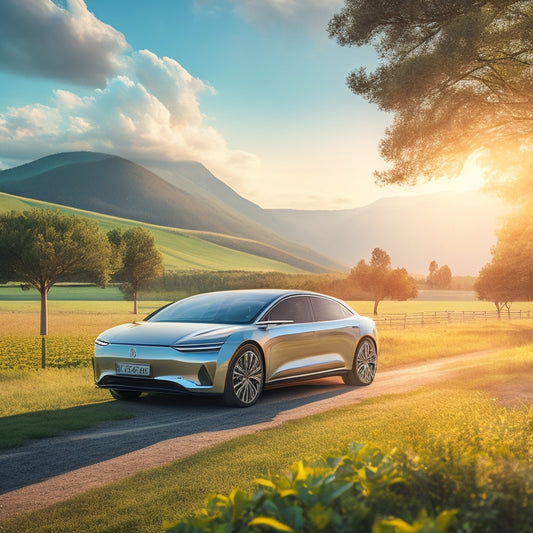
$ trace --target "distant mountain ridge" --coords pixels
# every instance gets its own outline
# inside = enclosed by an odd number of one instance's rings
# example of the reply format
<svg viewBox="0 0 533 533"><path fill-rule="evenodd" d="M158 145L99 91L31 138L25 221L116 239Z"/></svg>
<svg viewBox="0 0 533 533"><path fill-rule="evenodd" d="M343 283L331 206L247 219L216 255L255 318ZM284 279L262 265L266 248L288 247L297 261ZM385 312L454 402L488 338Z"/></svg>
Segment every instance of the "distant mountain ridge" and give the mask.
<svg viewBox="0 0 533 533"><path fill-rule="evenodd" d="M290 228L286 232L287 238L303 242L325 254L330 254L343 263L354 266L361 257L369 261L371 252L376 246L387 251L395 267L406 267L412 274L427 275L430 262L435 259L439 265L448 264L454 275L477 275L482 266L491 260L490 250L496 241L496 231L499 220L506 213L501 199L475 191L465 192L442 192L417 196L384 198L362 208L334 211L271 210L276 223L271 227L275 230L281 227Z"/></svg>
<svg viewBox="0 0 533 533"><path fill-rule="evenodd" d="M262 248L266 258L274 258L272 248L284 251L289 264L308 271L342 270L341 264L324 256L309 248L292 242L219 202L212 202L198 194L189 193L143 167L121 157L89 152L73 152L52 155L27 164L0 172L0 191L12 194L158 225L209 232L203 236L204 240L215 239L217 234L225 234L263 243L268 246ZM184 162L184 166L189 166L190 162ZM213 176L215 183L220 181ZM242 243L245 248L250 244Z"/></svg>
<svg viewBox="0 0 533 533"><path fill-rule="evenodd" d="M426 274L431 261L449 265L454 275L475 275L490 258L490 249L494 242L498 216L504 212L500 200L478 193L439 193L421 196L386 198L364 207L337 211L264 209L239 195L198 162L189 161L152 165L150 169L116 156L91 152L71 152L51 155L27 164L0 172L0 191L22 196L159 225L199 231L202 239L222 243L226 234L239 239L225 239L233 245L241 238L241 243L268 256L273 248L284 251L288 263L308 271L347 270L361 258L368 259L373 248L380 247L388 251L394 265L405 267L413 274Z"/></svg>

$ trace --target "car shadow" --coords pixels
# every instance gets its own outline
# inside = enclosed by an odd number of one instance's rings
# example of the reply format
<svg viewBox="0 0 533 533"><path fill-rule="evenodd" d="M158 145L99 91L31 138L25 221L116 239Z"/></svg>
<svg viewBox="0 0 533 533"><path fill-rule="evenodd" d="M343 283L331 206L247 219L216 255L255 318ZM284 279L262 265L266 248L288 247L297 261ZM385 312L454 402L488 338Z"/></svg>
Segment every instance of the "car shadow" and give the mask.
<svg viewBox="0 0 533 533"><path fill-rule="evenodd" d="M160 442L201 433L213 433L222 431L243 429L243 433L248 432L248 428L274 420L279 414L306 405L343 395L354 389L345 385L340 378L327 378L266 389L256 404L249 408L228 408L219 397L154 394L145 394L135 401L120 401L120 405L128 409L134 417L128 419L101 422L89 429L77 431L67 431L61 436L30 441L24 446L0 451L0 494L42 481L58 475L144 449ZM60 411L66 416L68 409Z"/></svg>

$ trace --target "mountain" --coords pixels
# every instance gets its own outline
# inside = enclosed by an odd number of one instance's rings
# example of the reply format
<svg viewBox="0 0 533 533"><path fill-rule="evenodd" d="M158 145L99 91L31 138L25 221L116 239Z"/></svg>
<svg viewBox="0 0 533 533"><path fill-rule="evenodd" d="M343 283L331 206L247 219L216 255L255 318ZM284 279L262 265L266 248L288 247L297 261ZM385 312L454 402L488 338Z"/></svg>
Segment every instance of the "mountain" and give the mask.
<svg viewBox="0 0 533 533"><path fill-rule="evenodd" d="M209 196L187 191L141 166L120 157L89 152L73 152L52 155L18 167L0 172L0 191L15 195L163 226L204 231L203 240L219 240L221 234L240 238L239 249L254 248L253 254L261 248L265 257L280 260L279 251L284 251L284 262L308 271L340 270L343 266L311 249L286 239L227 205ZM210 174L212 182L218 185L222 183ZM190 163L184 162L186 168Z"/></svg>
<svg viewBox="0 0 533 533"><path fill-rule="evenodd" d="M490 251L496 240L495 233L500 219L506 213L501 199L476 191L464 192L445 192L416 196L387 198L381 199L365 207L348 210L326 211L271 210L271 215L276 222L271 226L275 231L285 227L285 237L301 242L335 258L342 263L354 266L361 258L369 260L373 249L378 246L388 252L395 267L404 267L413 274L427 275L429 264L434 259L440 265L448 264L454 275L477 275L481 267L491 259Z"/></svg>
<svg viewBox="0 0 533 533"><path fill-rule="evenodd" d="M345 270L352 267L361 259L369 260L373 248L378 247L388 251L394 266L404 267L414 274L427 275L429 264L434 259L441 265L448 264L454 275L476 275L482 266L490 260L490 250L496 241L495 234L499 219L506 212L500 199L478 191L462 192L447 192L405 197L384 198L364 207L345 210L300 210L264 209L237 194L234 190L216 178L203 166L196 162L185 161L152 167L161 176L177 186L209 201L225 205L293 241L312 248L344 265Z"/></svg>
<svg viewBox="0 0 533 533"><path fill-rule="evenodd" d="M495 229L504 211L500 200L478 192L436 194L382 199L365 207L338 211L264 209L239 195L198 162L186 161L154 165L149 169L117 156L87 152L72 152L52 155L27 164L0 172L0 190L8 193L168 227L188 229L200 238L223 246L274 259L307 271L348 270L361 259L369 260L372 249L379 246L390 254L394 266L404 267L414 274L426 275L430 261L448 265L454 275L476 275L482 266L490 260L490 250L495 242Z"/></svg>

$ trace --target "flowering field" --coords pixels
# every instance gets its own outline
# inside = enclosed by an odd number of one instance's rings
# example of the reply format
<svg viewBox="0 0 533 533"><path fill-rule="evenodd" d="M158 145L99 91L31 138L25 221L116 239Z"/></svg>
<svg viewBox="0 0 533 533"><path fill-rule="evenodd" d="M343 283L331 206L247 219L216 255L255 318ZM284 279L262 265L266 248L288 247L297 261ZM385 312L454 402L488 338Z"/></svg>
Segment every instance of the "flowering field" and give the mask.
<svg viewBox="0 0 533 533"><path fill-rule="evenodd" d="M78 302L82 308L80 312L51 312L49 319L49 334L46 339L46 365L52 368L71 368L91 366L91 359L94 348L94 341L98 334L108 328L121 323L130 322L135 318L133 314L108 312L98 313L94 302ZM40 368L42 343L39 333L39 312L21 310L14 312L0 312L0 370ZM19 302L9 302L14 304Z"/></svg>

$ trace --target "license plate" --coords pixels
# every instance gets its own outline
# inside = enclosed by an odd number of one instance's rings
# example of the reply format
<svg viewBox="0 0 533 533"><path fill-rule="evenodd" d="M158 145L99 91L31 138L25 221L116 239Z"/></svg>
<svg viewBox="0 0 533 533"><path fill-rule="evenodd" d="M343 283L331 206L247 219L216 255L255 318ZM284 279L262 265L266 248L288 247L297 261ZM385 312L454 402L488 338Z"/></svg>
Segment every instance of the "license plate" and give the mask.
<svg viewBox="0 0 533 533"><path fill-rule="evenodd" d="M142 377L150 376L150 365L146 364L117 363L116 364L116 372L117 374L133 376L144 376Z"/></svg>

